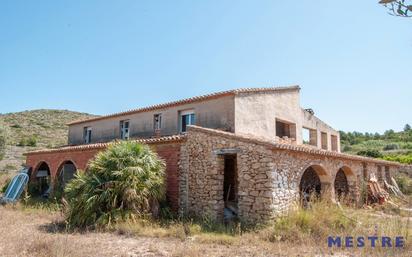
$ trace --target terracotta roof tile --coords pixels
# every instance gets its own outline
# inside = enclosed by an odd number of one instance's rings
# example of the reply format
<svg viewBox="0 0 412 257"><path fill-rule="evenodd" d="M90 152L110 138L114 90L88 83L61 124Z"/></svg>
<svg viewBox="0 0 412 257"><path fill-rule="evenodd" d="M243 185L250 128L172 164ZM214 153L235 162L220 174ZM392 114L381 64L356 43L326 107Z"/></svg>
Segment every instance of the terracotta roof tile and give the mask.
<svg viewBox="0 0 412 257"><path fill-rule="evenodd" d="M121 141L110 141L112 142L88 144L72 146L66 146L58 148L52 149L47 149L34 151L25 153L24 155L40 154L47 153L66 152L81 151L97 149L103 149L112 144L115 144ZM181 141L185 139L185 135L171 135L173 136L168 136L156 138L140 139L135 139L130 141L148 144L156 144L163 143L176 142Z"/></svg>
<svg viewBox="0 0 412 257"><path fill-rule="evenodd" d="M353 155L324 150L322 149L316 149L309 147L301 145L296 145L281 143L277 143L269 140L248 135L241 135L223 131L191 125L188 128L188 132L193 131L199 131L201 132L233 139L268 146L269 148L276 149L288 150L298 152L306 153L315 155L319 155L333 157L351 160L372 162L377 163L394 166L403 166L402 164L395 162Z"/></svg>
<svg viewBox="0 0 412 257"><path fill-rule="evenodd" d="M117 117L132 114L149 111L171 107L185 104L207 100L216 98L230 95L234 95L242 93L249 93L270 92L283 91L300 90L300 86L289 86L285 87L273 87L251 88L243 88L225 91L208 94L170 102L161 104L158 104L146 107L139 108L117 113L106 115L88 119L80 120L75 121L67 123L67 125L71 125L83 123L93 121L102 120L108 118Z"/></svg>

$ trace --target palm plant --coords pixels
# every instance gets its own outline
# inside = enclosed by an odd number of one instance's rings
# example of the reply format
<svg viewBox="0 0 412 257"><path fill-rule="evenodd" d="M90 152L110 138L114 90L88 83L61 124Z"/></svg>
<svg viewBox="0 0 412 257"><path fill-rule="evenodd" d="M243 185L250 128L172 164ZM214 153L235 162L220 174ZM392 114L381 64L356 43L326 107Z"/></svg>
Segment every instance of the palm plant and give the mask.
<svg viewBox="0 0 412 257"><path fill-rule="evenodd" d="M95 225L109 225L116 221L128 219L135 219L150 212L151 203L158 201L164 197L164 176L165 164L149 147L149 146L129 141L122 142L113 144L104 151L99 153L90 164L87 172L79 172L74 179L68 183L65 190L66 204L65 212L67 224L71 227L87 227Z"/></svg>

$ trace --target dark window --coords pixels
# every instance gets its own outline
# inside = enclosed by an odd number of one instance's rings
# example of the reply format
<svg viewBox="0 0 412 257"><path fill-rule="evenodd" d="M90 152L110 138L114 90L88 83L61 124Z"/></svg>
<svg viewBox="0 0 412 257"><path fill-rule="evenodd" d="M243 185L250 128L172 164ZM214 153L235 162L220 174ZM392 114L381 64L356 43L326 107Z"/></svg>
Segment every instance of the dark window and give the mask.
<svg viewBox="0 0 412 257"><path fill-rule="evenodd" d="M162 115L160 114L155 114L154 117L154 130L156 131L161 129L162 125Z"/></svg>
<svg viewBox="0 0 412 257"><path fill-rule="evenodd" d="M84 143L88 144L91 143L92 131L91 127L84 127L83 135Z"/></svg>
<svg viewBox="0 0 412 257"><path fill-rule="evenodd" d="M195 114L192 112L182 112L181 115L181 125L180 123L181 132L186 132L187 130L187 126L190 125L194 125L196 121Z"/></svg>
<svg viewBox="0 0 412 257"><path fill-rule="evenodd" d="M122 120L124 121L120 121L120 138L125 140L129 139L129 122L130 124L129 120Z"/></svg>

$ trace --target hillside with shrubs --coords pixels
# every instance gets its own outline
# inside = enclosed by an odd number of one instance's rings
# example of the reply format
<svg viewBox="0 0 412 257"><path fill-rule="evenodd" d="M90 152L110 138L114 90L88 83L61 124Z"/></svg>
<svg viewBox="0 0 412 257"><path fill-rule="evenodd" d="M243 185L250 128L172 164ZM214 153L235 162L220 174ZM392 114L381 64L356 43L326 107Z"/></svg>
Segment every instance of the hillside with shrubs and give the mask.
<svg viewBox="0 0 412 257"><path fill-rule="evenodd" d="M383 134L375 133L347 132L340 131L342 152L364 156L400 162L406 164L412 164L412 130L410 125L406 124L403 131L396 132L393 130L386 130Z"/></svg>
<svg viewBox="0 0 412 257"><path fill-rule="evenodd" d="M68 125L65 124L74 120L90 118L96 116L85 113L81 113L65 110L59 110L42 109L38 110L18 112L14 113L0 114L0 172L13 172L18 170L25 160L23 153L29 151L39 149L56 147L67 144Z"/></svg>
<svg viewBox="0 0 412 257"><path fill-rule="evenodd" d="M42 109L37 110L18 112L14 113L0 114L0 123L5 131L7 145L39 147L54 147L67 144L67 134L68 128L65 124L74 120L90 118L96 116L89 114L76 112L65 110L59 110Z"/></svg>

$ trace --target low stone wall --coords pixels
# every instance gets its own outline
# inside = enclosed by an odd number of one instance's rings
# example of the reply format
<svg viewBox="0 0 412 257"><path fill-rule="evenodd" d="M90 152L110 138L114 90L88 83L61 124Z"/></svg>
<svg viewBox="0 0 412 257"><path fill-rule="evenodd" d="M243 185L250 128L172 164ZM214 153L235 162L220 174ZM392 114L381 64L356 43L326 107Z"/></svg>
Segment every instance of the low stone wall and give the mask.
<svg viewBox="0 0 412 257"><path fill-rule="evenodd" d="M389 162L357 157L351 159L346 155L317 150L304 150L300 147L292 146L285 147L281 145L219 131L196 127L190 127L187 138L181 149L180 174L180 210L182 215L199 216L207 215L219 220L223 219L224 203L223 189L224 175L224 153L236 154L238 178L238 215L241 220L252 223L265 222L287 211L299 197L299 187L301 178L307 167L313 167L319 176L322 186L322 197L334 200L334 183L337 172L342 168L346 176L350 198L356 203L360 198L360 182L363 178L363 171L365 166L368 175L377 173L378 169L385 167L395 173L397 166Z"/></svg>

